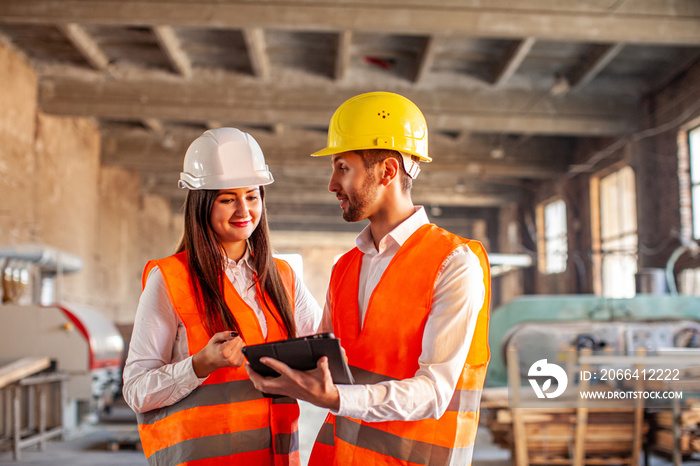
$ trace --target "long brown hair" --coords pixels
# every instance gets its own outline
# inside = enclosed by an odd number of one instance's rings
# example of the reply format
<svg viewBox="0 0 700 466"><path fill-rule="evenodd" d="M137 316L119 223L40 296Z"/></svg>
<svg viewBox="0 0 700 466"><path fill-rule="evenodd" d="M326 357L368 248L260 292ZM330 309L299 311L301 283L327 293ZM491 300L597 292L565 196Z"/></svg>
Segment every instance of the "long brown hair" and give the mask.
<svg viewBox="0 0 700 466"><path fill-rule="evenodd" d="M226 256L211 226L210 214L219 190L189 190L185 203L185 225L183 237L177 249L177 253L185 251L195 293L197 309L209 335L227 330L241 331L234 314L225 302L224 295ZM270 304L279 311L279 318L275 312L270 312L286 330L288 337L296 337L296 331L291 302L283 284L271 252L264 196L264 187L260 186L260 194L263 205L259 224L248 240L256 281L252 286L259 283L263 293L261 301L267 309L271 310Z"/></svg>

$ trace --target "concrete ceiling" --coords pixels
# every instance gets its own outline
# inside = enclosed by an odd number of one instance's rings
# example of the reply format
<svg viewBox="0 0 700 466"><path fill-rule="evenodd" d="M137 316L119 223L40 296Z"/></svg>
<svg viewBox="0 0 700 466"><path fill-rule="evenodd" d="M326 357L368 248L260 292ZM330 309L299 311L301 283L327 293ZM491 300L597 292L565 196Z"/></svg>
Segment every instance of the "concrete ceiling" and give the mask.
<svg viewBox="0 0 700 466"><path fill-rule="evenodd" d="M178 210L185 195L175 187L187 144L209 127L236 126L255 135L277 180L271 187L268 205L280 228L287 230L344 230L334 197L326 190L330 166L327 160L307 156L324 145L328 122L336 106L361 91L386 90L405 94L422 108L430 127L430 150L435 162L426 166L414 186L414 201L431 206L448 222L484 214L522 198L523 191L581 168L574 155L578 147L628 136L640 130L643 96L664 87L700 58L700 2L693 0L595 0L575 2L560 0L337 0L226 1L222 0L1 0L0 5L0 38L29 59L39 76L39 109L50 114L95 117L102 130L102 162L139 171L145 192L164 194Z"/></svg>

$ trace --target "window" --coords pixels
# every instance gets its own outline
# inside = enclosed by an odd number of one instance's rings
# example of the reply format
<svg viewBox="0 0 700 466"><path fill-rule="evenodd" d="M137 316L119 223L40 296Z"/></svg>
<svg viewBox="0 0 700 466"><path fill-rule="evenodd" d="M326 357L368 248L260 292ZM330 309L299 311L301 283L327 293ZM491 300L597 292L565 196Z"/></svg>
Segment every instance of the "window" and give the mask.
<svg viewBox="0 0 700 466"><path fill-rule="evenodd" d="M693 238L700 239L700 126L688 131L689 141L690 168L691 180L692 217L693 221Z"/></svg>
<svg viewBox="0 0 700 466"><path fill-rule="evenodd" d="M633 170L627 166L600 178L597 184L599 188L599 223L600 231L598 236L600 249L600 267L603 296L615 298L631 297L635 296L635 275L637 271L637 228L635 178Z"/></svg>
<svg viewBox="0 0 700 466"><path fill-rule="evenodd" d="M678 292L683 295L687 295L700 296L700 268L688 268L680 271L678 278Z"/></svg>
<svg viewBox="0 0 700 466"><path fill-rule="evenodd" d="M303 280L303 257L299 254L273 254L274 257L280 259L287 261L293 270L300 280Z"/></svg>
<svg viewBox="0 0 700 466"><path fill-rule="evenodd" d="M566 270L568 253L566 205L563 200L559 199L541 204L537 208L538 238L538 262L540 272L546 274L561 273Z"/></svg>

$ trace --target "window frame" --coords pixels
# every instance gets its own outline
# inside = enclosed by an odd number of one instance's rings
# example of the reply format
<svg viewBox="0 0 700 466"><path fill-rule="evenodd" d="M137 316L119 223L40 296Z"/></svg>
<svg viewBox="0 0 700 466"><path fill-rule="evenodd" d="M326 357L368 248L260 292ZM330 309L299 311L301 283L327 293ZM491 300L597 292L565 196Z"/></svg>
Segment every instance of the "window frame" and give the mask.
<svg viewBox="0 0 700 466"><path fill-rule="evenodd" d="M687 144L688 162L691 218L690 223L690 228L692 239L696 240L700 240L700 124L687 130Z"/></svg>
<svg viewBox="0 0 700 466"><path fill-rule="evenodd" d="M568 228L568 209L565 200L560 196L555 196L540 203L536 206L538 241L537 247L538 257L538 269L541 274L549 275L565 273L568 268L569 251ZM563 206L563 228L557 230L555 234L547 235L548 227L552 224L548 222L548 207L555 205L559 204ZM550 268L551 264L556 261L552 260L554 255L563 253L559 251L552 252L551 245L562 240L564 244L563 255L563 260L558 259L556 263L561 263L563 267Z"/></svg>
<svg viewBox="0 0 700 466"><path fill-rule="evenodd" d="M591 206L591 234L593 250L593 288L596 295L614 298L631 297L636 293L635 284L635 275L638 270L639 225L638 214L637 180L635 170L625 160L591 176L590 182ZM618 284L611 289L627 291L622 293L612 293L605 287L607 275L605 270L616 264L606 258L606 246L616 242L621 244L618 251L611 251L612 255L623 256L617 266L624 268L632 262L634 271L627 279L622 288ZM630 193L626 191L617 192L615 206L603 206L603 181L612 175L618 174L624 169L629 169L633 185ZM616 218L622 218L629 217L630 212L633 213L634 229L628 230L625 225L620 226L619 231L604 238L604 213L614 209L619 214ZM629 195L633 195L632 204L628 210L621 204ZM633 261L625 264L624 255L632 255ZM630 243L633 238L634 245L624 243ZM625 252L626 248L633 253Z"/></svg>

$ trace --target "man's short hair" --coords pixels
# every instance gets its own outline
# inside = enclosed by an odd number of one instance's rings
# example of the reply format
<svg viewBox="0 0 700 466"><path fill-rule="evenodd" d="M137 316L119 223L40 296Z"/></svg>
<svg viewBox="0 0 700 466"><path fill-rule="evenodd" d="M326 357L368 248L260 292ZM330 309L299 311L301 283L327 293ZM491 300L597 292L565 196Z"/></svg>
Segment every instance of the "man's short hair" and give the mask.
<svg viewBox="0 0 700 466"><path fill-rule="evenodd" d="M386 149L363 149L356 152L361 155L365 168L368 171L376 164L390 157L394 158L399 162L400 170L400 175L401 189L403 194L409 194L412 188L412 179L408 174L405 169L402 155L398 151Z"/></svg>

